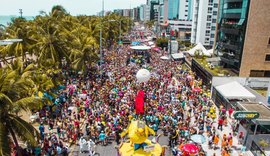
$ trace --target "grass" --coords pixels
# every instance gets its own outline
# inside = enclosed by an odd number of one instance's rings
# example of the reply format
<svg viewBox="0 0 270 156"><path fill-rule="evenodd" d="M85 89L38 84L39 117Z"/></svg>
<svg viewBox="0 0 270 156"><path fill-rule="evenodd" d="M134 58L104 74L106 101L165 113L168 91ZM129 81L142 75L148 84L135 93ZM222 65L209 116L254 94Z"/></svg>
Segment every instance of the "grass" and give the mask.
<svg viewBox="0 0 270 156"><path fill-rule="evenodd" d="M263 89L252 89L254 90L260 94L265 97L267 97L267 90Z"/></svg>
<svg viewBox="0 0 270 156"><path fill-rule="evenodd" d="M214 76L228 76L226 75L234 76L238 76L233 72L220 66L215 66L212 70L210 67L208 63L205 59L199 58L201 59L197 58L195 60L204 68L210 73Z"/></svg>

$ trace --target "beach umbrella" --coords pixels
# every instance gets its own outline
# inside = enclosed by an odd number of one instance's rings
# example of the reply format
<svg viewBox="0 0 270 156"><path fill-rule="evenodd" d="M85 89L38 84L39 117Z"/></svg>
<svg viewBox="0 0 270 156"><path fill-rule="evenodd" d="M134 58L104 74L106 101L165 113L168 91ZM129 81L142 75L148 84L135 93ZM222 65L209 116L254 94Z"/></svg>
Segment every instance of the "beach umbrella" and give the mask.
<svg viewBox="0 0 270 156"><path fill-rule="evenodd" d="M151 75L149 71L150 70L145 69L141 69L137 72L136 77L139 83L140 82L141 83L142 82L146 82L150 79Z"/></svg>
<svg viewBox="0 0 270 156"><path fill-rule="evenodd" d="M179 149L184 152L188 154L197 154L199 152L199 148L195 145L191 143L189 143L182 146L179 146Z"/></svg>
<svg viewBox="0 0 270 156"><path fill-rule="evenodd" d="M202 144L206 142L206 140L204 136L202 135L196 134L191 136L191 140L195 142L195 143Z"/></svg>

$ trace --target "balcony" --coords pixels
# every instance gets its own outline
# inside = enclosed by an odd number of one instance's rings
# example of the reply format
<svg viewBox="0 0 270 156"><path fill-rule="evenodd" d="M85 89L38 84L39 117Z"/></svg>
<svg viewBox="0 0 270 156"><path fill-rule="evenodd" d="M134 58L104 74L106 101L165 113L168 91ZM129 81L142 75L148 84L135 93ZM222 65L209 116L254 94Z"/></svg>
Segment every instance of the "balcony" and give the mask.
<svg viewBox="0 0 270 156"><path fill-rule="evenodd" d="M224 13L223 16L224 19L240 19L241 17L241 13Z"/></svg>
<svg viewBox="0 0 270 156"><path fill-rule="evenodd" d="M239 49L241 48L237 45L234 45L226 43L223 43L223 47L226 49L237 51L241 50Z"/></svg>
<svg viewBox="0 0 270 156"><path fill-rule="evenodd" d="M221 27L221 31L226 34L232 34L236 35L239 34L239 29L231 28Z"/></svg>
<svg viewBox="0 0 270 156"><path fill-rule="evenodd" d="M228 9L224 10L224 13L230 13L235 14L236 13L237 14L242 12L242 11L241 7L240 9Z"/></svg>
<svg viewBox="0 0 270 156"><path fill-rule="evenodd" d="M237 2L242 2L244 0L224 0L224 3Z"/></svg>
<svg viewBox="0 0 270 156"><path fill-rule="evenodd" d="M220 57L222 62L223 62L232 66L236 66L239 62L239 60L233 59L232 58Z"/></svg>

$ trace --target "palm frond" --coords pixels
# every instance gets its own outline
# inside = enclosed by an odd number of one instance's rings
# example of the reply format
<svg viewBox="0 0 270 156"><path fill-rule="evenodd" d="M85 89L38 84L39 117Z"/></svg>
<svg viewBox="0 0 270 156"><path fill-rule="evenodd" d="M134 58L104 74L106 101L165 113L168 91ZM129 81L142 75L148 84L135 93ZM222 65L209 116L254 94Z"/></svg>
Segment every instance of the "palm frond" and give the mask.
<svg viewBox="0 0 270 156"><path fill-rule="evenodd" d="M43 104L42 99L38 97L25 97L27 98L23 98L19 100L14 103L14 106L16 106L20 108L25 110L36 109L41 109Z"/></svg>
<svg viewBox="0 0 270 156"><path fill-rule="evenodd" d="M21 119L20 117L13 115L10 114L9 116L10 118L9 123L11 124L10 126L21 140L25 142L26 142L32 146L36 146L38 144L37 140L38 140L40 136L39 137L39 132L29 123Z"/></svg>

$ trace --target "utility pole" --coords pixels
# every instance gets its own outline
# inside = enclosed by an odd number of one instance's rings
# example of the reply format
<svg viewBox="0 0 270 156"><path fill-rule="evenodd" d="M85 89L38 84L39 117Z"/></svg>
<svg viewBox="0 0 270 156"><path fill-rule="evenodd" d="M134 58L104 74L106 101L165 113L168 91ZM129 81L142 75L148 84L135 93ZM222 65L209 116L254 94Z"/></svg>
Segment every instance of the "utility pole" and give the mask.
<svg viewBox="0 0 270 156"><path fill-rule="evenodd" d="M20 18L22 18L22 16L23 12L21 8L20 10L19 8Z"/></svg>
<svg viewBox="0 0 270 156"><path fill-rule="evenodd" d="M172 61L172 41L171 43L172 39L171 26L169 24L169 28L170 38L170 42L169 40L170 44L170 57L169 57Z"/></svg>

